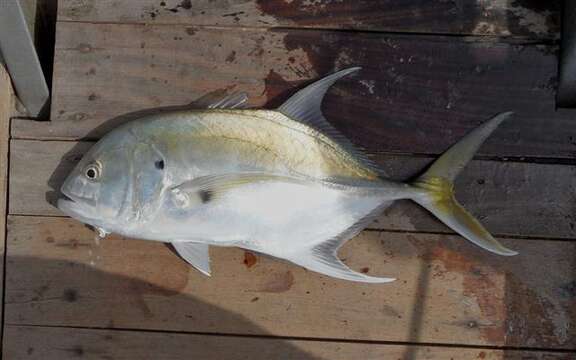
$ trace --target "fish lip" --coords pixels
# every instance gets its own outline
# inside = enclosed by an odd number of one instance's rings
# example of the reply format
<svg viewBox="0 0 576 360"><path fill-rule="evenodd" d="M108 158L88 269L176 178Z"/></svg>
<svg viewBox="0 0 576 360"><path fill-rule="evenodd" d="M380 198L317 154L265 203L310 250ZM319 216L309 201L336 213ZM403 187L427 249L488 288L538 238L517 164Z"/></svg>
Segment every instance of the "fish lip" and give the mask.
<svg viewBox="0 0 576 360"><path fill-rule="evenodd" d="M73 210L75 204L77 205L76 201L72 198L67 195L63 194L62 193L62 197L58 198L56 206L60 210L69 216L74 217L75 213Z"/></svg>
<svg viewBox="0 0 576 360"><path fill-rule="evenodd" d="M65 195L57 200L57 208L66 215L85 224L101 227L101 225L97 220L93 218L88 214L84 210L81 203L76 202L75 200Z"/></svg>
<svg viewBox="0 0 576 360"><path fill-rule="evenodd" d="M77 204L79 207L81 204L82 201L90 206L95 206L95 200L90 198L87 198L75 195L74 194L70 192L65 190L65 187L61 187L60 192L61 196L59 200L61 199L65 202L71 202Z"/></svg>
<svg viewBox="0 0 576 360"><path fill-rule="evenodd" d="M60 190L61 196L57 201L56 205L58 209L68 216L76 219L86 223L90 222L92 219L88 216L89 211L89 207L91 205L95 202L91 199L85 199L74 195L68 192L63 189ZM89 205L87 206L81 202L89 203Z"/></svg>

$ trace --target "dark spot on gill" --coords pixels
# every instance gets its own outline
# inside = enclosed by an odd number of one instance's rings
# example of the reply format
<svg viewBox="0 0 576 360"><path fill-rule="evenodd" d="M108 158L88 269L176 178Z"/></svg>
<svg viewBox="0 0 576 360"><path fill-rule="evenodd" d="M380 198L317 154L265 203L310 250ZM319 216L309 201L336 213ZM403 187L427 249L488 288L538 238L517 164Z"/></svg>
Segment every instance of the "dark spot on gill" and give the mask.
<svg viewBox="0 0 576 360"><path fill-rule="evenodd" d="M163 170L165 168L165 164L164 160L159 160L155 162L155 165L154 163L156 169Z"/></svg>
<svg viewBox="0 0 576 360"><path fill-rule="evenodd" d="M203 203L207 203L212 200L214 194L213 193L211 190L200 190L198 194L202 202Z"/></svg>

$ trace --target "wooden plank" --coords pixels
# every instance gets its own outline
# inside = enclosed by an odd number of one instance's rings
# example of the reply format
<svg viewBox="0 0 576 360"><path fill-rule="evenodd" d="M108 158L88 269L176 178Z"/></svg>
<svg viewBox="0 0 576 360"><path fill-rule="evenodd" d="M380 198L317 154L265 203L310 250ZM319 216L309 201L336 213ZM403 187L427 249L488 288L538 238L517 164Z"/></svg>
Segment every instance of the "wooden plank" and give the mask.
<svg viewBox="0 0 576 360"><path fill-rule="evenodd" d="M4 288L4 282L3 280L6 236L7 197L7 190L9 138L10 117L15 113L15 104L14 95L11 84L10 78L4 67L0 63L0 298L3 298ZM0 308L0 318L3 317L3 308ZM0 329L0 336L2 336L3 329Z"/></svg>
<svg viewBox="0 0 576 360"><path fill-rule="evenodd" d="M67 21L169 24L208 25L243 27L294 27L367 30L376 31L484 35L513 36L524 36L536 38L548 38L557 36L560 13L559 2L554 1L536 4L532 1L524 0L509 2L493 0L489 1L425 1L413 0L392 2L384 0L305 1L263 0L223 1L199 0L191 1L171 0L161 1L151 0L129 1L103 0L62 0L59 7L59 21Z"/></svg>
<svg viewBox="0 0 576 360"><path fill-rule="evenodd" d="M344 246L340 254L350 267L374 275L396 276L398 281L384 285L362 284L332 279L268 257L257 257L255 264L246 260L244 252L238 249L211 248L213 277L204 277L182 261L164 244L111 237L96 244L93 232L75 221L65 218L10 216L9 220L6 292L6 323L11 324L92 327L240 334L290 336L337 339L391 341L567 349L576 349L575 296L576 242L502 239L507 246L519 250L521 255L511 258L495 256L467 243L457 236L406 233L366 232Z"/></svg>
<svg viewBox="0 0 576 360"><path fill-rule="evenodd" d="M353 65L364 65L364 70L355 77L341 81L326 99L325 110L331 122L354 141L373 152L392 152L437 154L470 130L500 111L517 110L515 118L502 126L481 151L482 155L500 157L536 157L573 159L576 124L570 111L555 111L554 86L557 60L553 48L541 45L518 45L417 36L393 37L370 33L289 30L285 31L198 29L182 26L161 26L60 23L56 53L52 122L44 125L16 122L13 135L19 138L60 138L97 137L126 118L116 119L99 128L106 120L134 111L162 106L185 104L209 92L232 87L247 91L254 106L277 105L306 80L314 79L335 69Z"/></svg>
<svg viewBox="0 0 576 360"><path fill-rule="evenodd" d="M166 360L187 359L225 360L244 359L276 359L281 355L282 360L319 360L323 359L338 360L360 359L365 360L395 359L426 360L471 359L498 360L570 360L573 354L538 351L524 351L484 349L472 349L422 346L371 344L280 339L281 338L254 338L246 337L127 331L92 330L69 328L55 328L16 326L8 325L4 348L4 359L53 360L76 359L80 357L99 359L128 359L151 360L162 359Z"/></svg>
<svg viewBox="0 0 576 360"><path fill-rule="evenodd" d="M572 166L489 161L473 161L458 179L456 185L458 196L462 203L481 219L484 224L495 234L561 238L576 238L575 220L576 204L571 194L576 193L576 186L573 180L576 176L576 168ZM55 192L76 163L92 143L78 142L13 140L11 147L10 213L24 215L63 215L49 203L58 196ZM408 231L451 232L448 228L438 222L426 210L406 200L395 204L373 224L370 228ZM380 155L373 158L395 179L404 180L418 173L429 163L431 159L389 155Z"/></svg>
<svg viewBox="0 0 576 360"><path fill-rule="evenodd" d="M282 359L290 360L335 359L399 359L411 355L411 359L458 359L519 360L528 358L535 360L568 360L571 355L546 352L533 352L415 346L345 343L312 341L231 337L179 334L106 331L100 330L67 329L8 326L8 339L6 343L5 353L8 359L75 359L79 355L98 358L123 359L188 359L192 356L203 359L273 359L282 353ZM110 346L115 343L123 346Z"/></svg>

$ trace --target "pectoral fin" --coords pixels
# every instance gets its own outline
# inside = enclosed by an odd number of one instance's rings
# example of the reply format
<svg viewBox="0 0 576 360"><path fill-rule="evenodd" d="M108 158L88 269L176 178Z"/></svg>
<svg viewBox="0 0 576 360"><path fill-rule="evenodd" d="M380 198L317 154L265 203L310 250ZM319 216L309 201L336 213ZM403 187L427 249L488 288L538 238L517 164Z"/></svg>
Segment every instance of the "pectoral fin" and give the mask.
<svg viewBox="0 0 576 360"><path fill-rule="evenodd" d="M196 243L190 242L173 242L172 245L179 255L187 262L202 273L208 276L212 275L211 274L209 252L209 245L205 244Z"/></svg>
<svg viewBox="0 0 576 360"><path fill-rule="evenodd" d="M181 208L190 208L211 202L217 201L227 196L233 190L239 187L262 182L305 185L315 184L321 186L345 192L350 192L360 194L381 194L382 183L378 181L344 181L333 179L318 179L306 177L300 177L284 175L278 175L261 172L243 172L238 173L211 175L196 178L185 182L170 189L174 203Z"/></svg>
<svg viewBox="0 0 576 360"><path fill-rule="evenodd" d="M307 180L294 177L284 176L258 172L243 172L245 173L226 174L212 175L200 177L183 183L171 189L172 195L176 203L182 207L190 207L217 201L225 196L232 190L241 186L262 182L279 182L295 184L304 184Z"/></svg>

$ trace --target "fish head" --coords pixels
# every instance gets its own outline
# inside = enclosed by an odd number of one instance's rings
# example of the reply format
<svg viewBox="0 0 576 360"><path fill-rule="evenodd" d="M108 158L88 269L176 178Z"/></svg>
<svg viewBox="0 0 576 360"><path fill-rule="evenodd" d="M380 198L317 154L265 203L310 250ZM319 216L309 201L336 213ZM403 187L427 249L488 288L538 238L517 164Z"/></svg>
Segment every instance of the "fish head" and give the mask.
<svg viewBox="0 0 576 360"><path fill-rule="evenodd" d="M162 190L165 176L165 162L164 158L154 145L139 138L126 128L120 128L108 134L93 146L83 157L67 177L61 187L60 191L63 197L58 200L57 207L67 215L84 223L113 232L126 233L118 229L124 229L134 227L150 214L157 199Z"/></svg>

